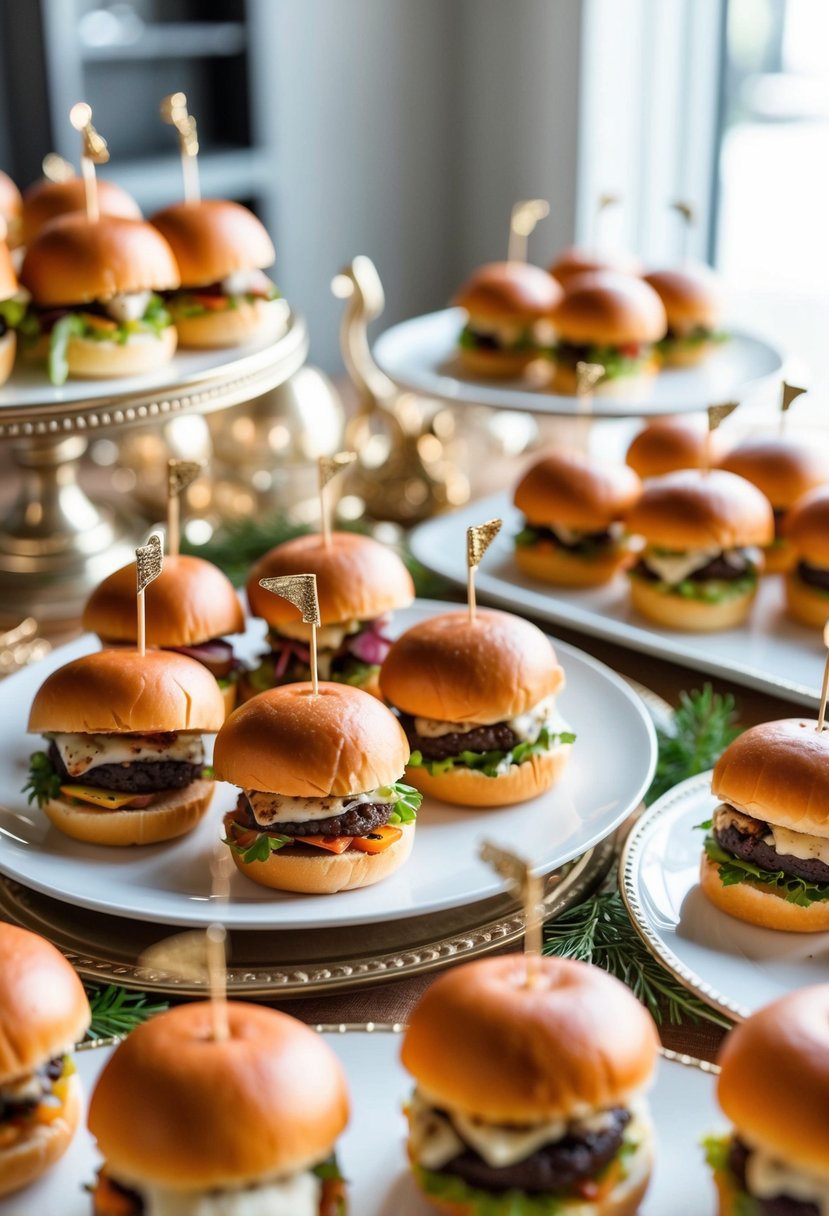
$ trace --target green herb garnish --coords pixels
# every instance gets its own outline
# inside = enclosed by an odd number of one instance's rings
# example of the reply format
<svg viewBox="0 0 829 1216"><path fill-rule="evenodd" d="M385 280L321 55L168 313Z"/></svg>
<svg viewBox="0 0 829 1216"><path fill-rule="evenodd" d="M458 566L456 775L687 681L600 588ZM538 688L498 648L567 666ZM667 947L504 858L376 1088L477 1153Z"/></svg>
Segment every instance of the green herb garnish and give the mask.
<svg viewBox="0 0 829 1216"><path fill-rule="evenodd" d="M408 762L409 767L421 767L434 776L445 773L457 766L467 767L488 777L498 777L510 766L520 764L535 755L540 755L560 744L573 744L577 736L571 732L554 732L544 726L535 742L521 742L508 751L496 750L481 752L464 751L455 756L439 760L425 760L420 751L413 751Z"/></svg>
<svg viewBox="0 0 829 1216"><path fill-rule="evenodd" d="M375 792L379 801L393 803L394 808L388 822L395 826L414 822L422 801L423 796L421 792L402 782L397 782L390 785L381 787Z"/></svg>
<svg viewBox="0 0 829 1216"><path fill-rule="evenodd" d="M119 986L111 984L105 987L87 989L92 1015L91 1024L86 1037L93 1039L125 1036L135 1027L158 1013L164 1012L168 1007L168 1003L151 1003L146 995L136 992L130 992Z"/></svg>
<svg viewBox="0 0 829 1216"><path fill-rule="evenodd" d="M30 756L29 777L22 789L24 793L28 792L28 804L35 802L40 807L59 796L62 779L55 770L48 754L43 751L37 751Z"/></svg>
<svg viewBox="0 0 829 1216"><path fill-rule="evenodd" d="M719 877L724 887L746 882L750 885L773 888L775 893L787 901L802 907L807 907L816 902L829 901L829 883L815 883L785 872L767 870L725 851L713 836L708 836L703 845L706 855L719 866Z"/></svg>
<svg viewBox="0 0 829 1216"><path fill-rule="evenodd" d="M254 862L266 862L273 853L294 843L293 837L257 832L254 841L246 845L240 844L236 838L237 834L255 830L232 823L229 836L223 838L223 842L247 864Z"/></svg>

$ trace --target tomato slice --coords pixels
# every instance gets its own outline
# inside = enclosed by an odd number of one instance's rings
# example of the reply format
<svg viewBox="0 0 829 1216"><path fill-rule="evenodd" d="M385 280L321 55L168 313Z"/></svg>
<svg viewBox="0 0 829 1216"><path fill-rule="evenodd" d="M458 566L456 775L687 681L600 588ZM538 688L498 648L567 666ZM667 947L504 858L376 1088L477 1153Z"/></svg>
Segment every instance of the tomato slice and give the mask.
<svg viewBox="0 0 829 1216"><path fill-rule="evenodd" d="M306 836L304 837L296 837L297 843L303 843L324 849L336 854L340 854L346 851L353 843L353 838L337 836Z"/></svg>
<svg viewBox="0 0 829 1216"><path fill-rule="evenodd" d="M202 307L210 311L220 311L228 309L229 305L229 297L220 294L212 295L193 292L193 299Z"/></svg>
<svg viewBox="0 0 829 1216"><path fill-rule="evenodd" d="M396 826L385 825L374 829L366 835L353 838L352 844L354 848L366 853L375 854L383 852L402 837L402 830Z"/></svg>
<svg viewBox="0 0 829 1216"><path fill-rule="evenodd" d="M113 1186L105 1172L101 1171L98 1176L93 1192L94 1210L96 1216L140 1216L142 1208L138 1206L136 1199Z"/></svg>

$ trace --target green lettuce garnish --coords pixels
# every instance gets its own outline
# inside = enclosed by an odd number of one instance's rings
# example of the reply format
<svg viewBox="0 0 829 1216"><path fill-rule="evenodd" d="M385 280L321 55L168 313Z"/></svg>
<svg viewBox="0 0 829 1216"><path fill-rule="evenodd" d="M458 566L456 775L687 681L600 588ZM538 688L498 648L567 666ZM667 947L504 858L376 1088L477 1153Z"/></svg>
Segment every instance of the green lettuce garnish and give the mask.
<svg viewBox="0 0 829 1216"><path fill-rule="evenodd" d="M713 836L706 837L703 848L707 856L719 866L719 875L723 886L735 885L742 882L772 888L779 896L798 906L807 907L813 903L829 900L829 884L814 883L782 871L772 871L764 869L725 851Z"/></svg>
<svg viewBox="0 0 829 1216"><path fill-rule="evenodd" d="M378 801L392 803L395 807L387 823L397 826L414 822L423 797L421 792L402 782L398 782L382 787L375 791Z"/></svg>
<svg viewBox="0 0 829 1216"><path fill-rule="evenodd" d="M0 301L0 317L9 329L17 329L22 321L26 313L26 305L19 299L13 297Z"/></svg>
<svg viewBox="0 0 829 1216"><path fill-rule="evenodd" d="M57 386L65 383L69 373L67 350L70 340L74 337L103 342L113 342L124 346L134 334L148 333L158 337L173 321L161 297L152 293L142 318L121 323L114 329L103 329L88 322L82 311L69 312L57 321L49 334L48 371L50 381ZM20 324L19 328L29 341L36 341L40 334L38 315L31 310Z"/></svg>
<svg viewBox="0 0 829 1216"><path fill-rule="evenodd" d="M176 294L171 303L175 311L182 317L196 317L219 311L206 306L200 302L197 295L183 291ZM244 304L251 304L264 297L250 293L240 293L226 296L228 311L236 310ZM276 284L270 282L267 292L264 298L268 301L282 298L282 294Z"/></svg>
<svg viewBox="0 0 829 1216"><path fill-rule="evenodd" d="M46 802L59 797L62 779L55 770L47 752L37 751L30 756L30 762L28 780L22 788L24 793L28 792L28 804L35 802L41 808Z"/></svg>
<svg viewBox="0 0 829 1216"><path fill-rule="evenodd" d="M247 864L255 861L266 862L272 853L294 843L294 837L271 834L264 832L258 832L253 842L247 845L241 845L235 837L237 831L241 833L257 829L247 829L239 825L232 824L230 835L223 838L223 842Z"/></svg>
<svg viewBox="0 0 829 1216"><path fill-rule="evenodd" d="M459 755L439 760L425 760L420 751L414 751L409 758L408 765L413 768L422 767L434 777L450 771L454 766L463 766L478 772L487 777L497 777L508 765L519 764L536 755L541 755L558 744L572 744L577 737L571 732L554 732L544 726L535 742L521 742L509 751L495 750L483 752L462 751Z"/></svg>
<svg viewBox="0 0 829 1216"><path fill-rule="evenodd" d="M757 571L752 568L748 573L736 580L714 579L695 581L687 578L675 586L666 582L647 580L649 586L660 593L667 595L676 595L682 598L700 601L707 603L718 603L753 592L756 588L758 579ZM634 569L629 572L631 578L643 578Z"/></svg>

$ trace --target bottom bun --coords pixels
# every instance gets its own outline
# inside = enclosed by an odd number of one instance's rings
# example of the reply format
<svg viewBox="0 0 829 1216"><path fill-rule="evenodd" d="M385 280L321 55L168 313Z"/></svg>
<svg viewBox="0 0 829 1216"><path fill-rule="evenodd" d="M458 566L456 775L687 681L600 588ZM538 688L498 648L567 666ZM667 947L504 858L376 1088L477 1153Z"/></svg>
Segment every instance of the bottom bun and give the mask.
<svg viewBox="0 0 829 1216"><path fill-rule="evenodd" d="M764 557L763 575L787 574L796 566L797 558L796 553L791 543L784 538L778 538L774 544L763 549Z"/></svg>
<svg viewBox="0 0 829 1216"><path fill-rule="evenodd" d="M239 853L231 849L232 858L240 872L261 885L278 890L312 894L329 894L370 886L385 879L406 862L412 850L415 832L415 825L401 825L402 837L381 853L370 854L351 848L338 855L312 846L295 846L271 853L267 861L244 862ZM225 829L228 834L233 817L232 811L225 818Z"/></svg>
<svg viewBox="0 0 829 1216"><path fill-rule="evenodd" d="M719 865L703 853L700 871L701 889L712 904L725 913L741 921L766 928L790 932L824 932L829 930L829 899L802 906L790 902L770 888L761 888L746 882L726 886L721 882Z"/></svg>
<svg viewBox="0 0 829 1216"><path fill-rule="evenodd" d="M492 778L462 766L458 766L444 773L432 775L424 767L406 767L406 781L426 795L444 802L473 807L498 807L527 801L550 789L560 778L569 760L572 744L561 743L541 755L534 755L520 764L511 766L507 773Z"/></svg>
<svg viewBox="0 0 829 1216"><path fill-rule="evenodd" d="M669 629L694 632L714 632L734 628L745 622L757 589L714 603L690 599L677 594L663 592L637 576L630 578L631 603L634 609L650 620Z"/></svg>
<svg viewBox="0 0 829 1216"><path fill-rule="evenodd" d="M169 792L162 800L144 810L97 810L91 807L68 802L62 799L53 799L44 804L42 809L53 825L65 834L75 839L100 845L123 846L151 844L179 837L194 829L206 813L214 792L213 781L198 780L181 789Z"/></svg>
<svg viewBox="0 0 829 1216"><path fill-rule="evenodd" d="M499 378L520 377L530 363L541 357L537 351L524 351L520 352L458 348L458 359L462 370L469 375L485 378Z"/></svg>
<svg viewBox="0 0 829 1216"><path fill-rule="evenodd" d="M0 1149L0 1196L6 1195L28 1186L56 1163L68 1149L81 1118L81 1084L76 1074L68 1077L66 1097L61 1115L50 1123L37 1125L28 1136L8 1148Z"/></svg>
<svg viewBox="0 0 829 1216"><path fill-rule="evenodd" d="M575 587L589 587L602 585L608 582L633 562L635 555L630 549L614 548L607 553L596 557L581 557L550 543L537 545L518 545L515 549L515 560L518 567L529 576L555 585Z"/></svg>
<svg viewBox="0 0 829 1216"><path fill-rule="evenodd" d="M794 571L786 578L786 601L788 614L799 622L822 631L829 618L829 596L805 584Z"/></svg>
<svg viewBox="0 0 829 1216"><path fill-rule="evenodd" d="M187 348L200 349L228 348L262 342L266 339L273 341L282 336L287 328L288 306L284 299L271 300L260 299L239 303L237 307L195 316L184 316L180 310L174 308L173 313L180 345Z"/></svg>
<svg viewBox="0 0 829 1216"><path fill-rule="evenodd" d="M74 337L69 340L66 355L70 376L80 378L103 378L139 375L167 364L172 358L177 346L177 336L174 326L170 325L157 337L150 335L135 337L123 344L115 342Z"/></svg>
<svg viewBox="0 0 829 1216"><path fill-rule="evenodd" d="M659 368L655 358L651 358L640 367L628 374L619 375L608 380L603 379L591 390L594 396L613 396L622 388L626 397L646 392L651 388L652 378ZM552 383L552 392L561 395L577 396L578 391L578 377L574 368L557 362Z"/></svg>
<svg viewBox="0 0 829 1216"><path fill-rule="evenodd" d="M662 367L669 368L690 367L695 366L706 360L717 347L717 343L708 340L695 342L681 341L670 344L660 349L659 362Z"/></svg>
<svg viewBox="0 0 829 1216"><path fill-rule="evenodd" d="M0 339L0 385L4 384L8 379L12 371L14 363L16 351L16 333L12 330L8 330Z"/></svg>

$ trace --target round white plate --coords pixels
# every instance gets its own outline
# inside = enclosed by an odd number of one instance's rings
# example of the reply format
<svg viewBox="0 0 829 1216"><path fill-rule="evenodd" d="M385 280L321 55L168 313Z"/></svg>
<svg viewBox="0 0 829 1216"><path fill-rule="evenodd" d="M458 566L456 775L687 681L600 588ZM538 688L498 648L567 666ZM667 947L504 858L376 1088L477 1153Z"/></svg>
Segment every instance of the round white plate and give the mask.
<svg viewBox="0 0 829 1216"><path fill-rule="evenodd" d="M710 795L710 772L683 782L655 803L636 824L629 837L620 864L620 887L634 924L655 956L687 986L716 1008L739 1021L787 992L826 980L829 969L829 934L796 934L764 929L731 918L711 905L697 884L704 833L695 826L708 820L719 801Z"/></svg>
<svg viewBox="0 0 829 1216"><path fill-rule="evenodd" d="M401 322L384 332L374 344L374 356L384 372L400 387L455 404L481 405L551 415L574 415L585 409L577 397L533 390L525 381L513 379L492 381L462 375L456 359L457 339L466 319L462 309L450 308ZM739 399L760 382L783 371L782 353L761 339L739 331L732 331L729 340L718 346L705 361L692 368L669 369L628 387L623 380L594 394L590 410L595 417L625 417L699 410L714 402Z"/></svg>
<svg viewBox="0 0 829 1216"><path fill-rule="evenodd" d="M230 904L221 910L221 919L230 926L249 929L310 928L377 922L460 906L498 893L503 885L477 855L483 837L519 850L545 872L578 855L614 830L637 806L652 777L656 753L655 732L643 703L617 675L584 653L562 644L559 649L568 684L560 699L561 712L578 736L566 775L552 792L516 807L477 812L423 800L412 859L391 878L375 886L331 896L309 896L274 893L237 873L233 877ZM28 706L47 673L66 662L97 647L94 639L87 635L0 683L0 870L34 889L78 905L140 919L174 924L207 925L217 914L210 900L210 857L221 828L222 815L236 803L236 787L218 783L210 813L194 833L166 844L126 849L103 848L76 842L56 831L36 808L28 808L22 793L30 752L42 744L25 733ZM448 605L424 601L396 615L392 634L445 609ZM236 648L243 659L261 650L262 622L253 622Z"/></svg>
<svg viewBox="0 0 829 1216"><path fill-rule="evenodd" d="M413 1085L399 1062L400 1035L378 1027L371 1033L356 1029L324 1035L344 1066L352 1100L351 1123L337 1145L338 1161L349 1182L349 1210L359 1216L434 1216L434 1210L420 1196L408 1172L404 1147L406 1128L401 1108ZM639 1216L700 1216L713 1210L714 1190L699 1141L707 1134L726 1127L715 1101L714 1067L684 1058L661 1058L650 1102L656 1130L656 1162L651 1185ZM49 1175L25 1191L0 1202L0 1216L89 1216L89 1197L83 1188L93 1180L101 1161L84 1119L69 1152ZM79 1052L75 1058L87 1100L112 1049L107 1047Z"/></svg>

